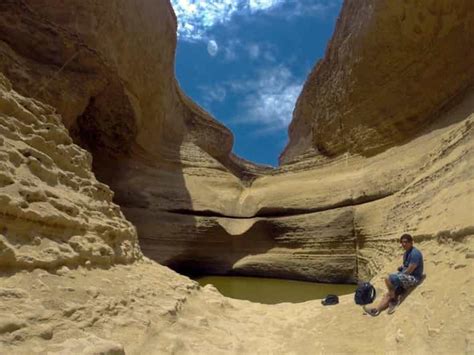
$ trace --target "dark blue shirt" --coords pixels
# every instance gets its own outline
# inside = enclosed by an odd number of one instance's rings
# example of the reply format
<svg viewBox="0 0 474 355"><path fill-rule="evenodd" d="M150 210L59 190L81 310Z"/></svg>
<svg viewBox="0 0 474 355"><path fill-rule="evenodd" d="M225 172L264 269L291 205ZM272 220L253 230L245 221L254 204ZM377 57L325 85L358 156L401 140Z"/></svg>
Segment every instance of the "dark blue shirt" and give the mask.
<svg viewBox="0 0 474 355"><path fill-rule="evenodd" d="M404 253L403 260L403 266L405 270L409 265L409 264L413 264L417 265L415 269L411 274L412 275L419 281L421 278L423 274L423 258L422 254L417 248L413 247L412 248Z"/></svg>

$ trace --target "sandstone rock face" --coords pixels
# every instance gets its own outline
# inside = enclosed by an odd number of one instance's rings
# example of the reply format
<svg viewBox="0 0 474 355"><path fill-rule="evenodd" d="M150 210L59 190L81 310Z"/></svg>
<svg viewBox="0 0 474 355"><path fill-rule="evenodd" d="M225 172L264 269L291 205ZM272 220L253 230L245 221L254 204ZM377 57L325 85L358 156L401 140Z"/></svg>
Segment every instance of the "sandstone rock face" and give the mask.
<svg viewBox="0 0 474 355"><path fill-rule="evenodd" d="M280 159L282 163L298 160L298 156L315 150L321 154L331 156L349 152L372 155L412 138L426 125L435 121L439 110L454 100L473 84L474 70L474 37L471 32L474 27L474 4L468 0L455 1L441 0L415 2L409 1L346 1L339 17L334 35L327 49L325 57L313 69L296 104L293 120L290 126L290 141Z"/></svg>
<svg viewBox="0 0 474 355"><path fill-rule="evenodd" d="M397 245L393 242L404 232L410 232L421 239L435 237L440 234L455 235L461 238L472 233L473 225L472 212L462 207L472 204L474 190L472 168L474 163L472 126L474 117L474 92L470 91L461 101L457 107L439 116L438 123L410 142L387 150L379 155L367 158L362 156L347 155L321 163L314 159L310 159L282 167L279 174L257 179L252 186L250 196L258 203L256 209L262 211L276 211L280 208L284 211L293 213L312 210L316 216L320 211L349 209L353 215L353 224L348 235L355 235L359 278L372 273L386 260L383 256L392 254ZM379 264L376 268L367 264L369 259L371 263Z"/></svg>
<svg viewBox="0 0 474 355"><path fill-rule="evenodd" d="M450 6L442 1L415 5L384 2L346 3L326 56L309 77L296 108L288 147L282 158L287 164L274 170L253 165L230 154L232 139L230 132L184 95L173 78L176 20L168 1L106 1L8 1L0 5L1 68L18 92L41 100L57 108L74 141L92 152L94 173L115 192L114 201L120 205L126 217L137 227L143 253L157 261L187 273L262 275L324 281L352 281L373 274L393 251L400 233L408 230L422 238L436 237L440 232L462 236L473 227L467 211L455 208L461 197L445 190L454 180L467 201L472 191L470 169L472 165L472 92L466 87L472 82L470 25L473 17L469 1ZM449 201L452 216L440 222L443 211L430 206L433 195L441 206ZM410 31L423 21L425 25L416 36ZM448 101L456 108L440 110Z"/></svg>
<svg viewBox="0 0 474 355"><path fill-rule="evenodd" d="M59 117L52 108L34 100L25 98L14 91L9 81L1 74L0 79L0 163L2 167L0 174L0 223L1 227L0 242L0 267L5 268L23 269L44 268L55 268L61 265L95 264L108 265L118 262L125 263L134 261L141 255L138 246L135 228L124 218L118 206L112 203L112 192L109 187L97 181L91 171L91 155L73 143Z"/></svg>
<svg viewBox="0 0 474 355"><path fill-rule="evenodd" d="M260 168L231 155L232 137L226 129L181 93L174 79L173 57L176 39L176 22L168 2L82 2L74 1L60 2L32 1L11 3L2 7L4 21L1 30L5 55L1 65L4 71L20 92L34 96L58 108L74 140L92 153L94 171L100 180L110 185L127 218L137 226L143 252L157 261L183 269L202 254L200 245L205 241L193 237L203 236L211 242L218 241L202 258L213 261L195 272L213 271L221 273L237 270L242 273L266 273L261 260L241 262L234 268L232 264L254 252L253 238L244 235L248 228L239 226L240 233L229 232L218 223L231 220L231 225L239 225L242 219L232 221L233 217L252 217L254 213L246 188L255 177L263 174L269 169ZM259 239L268 240L267 249L280 245L273 238L271 229L281 230L283 240L289 232L278 223L265 221L249 232ZM296 270L309 255L291 265L292 272L286 271L282 261L270 261L276 266L273 275L315 279L323 276L322 269L316 274ZM346 266L337 279L354 280L353 262L349 272ZM45 72L43 62L56 64ZM46 44L38 49L36 43L40 40ZM27 32L34 32L34 36L26 36ZM24 28L19 34L17 27Z"/></svg>
<svg viewBox="0 0 474 355"><path fill-rule="evenodd" d="M472 6L469 1L447 2L346 1L327 55L309 77L296 108L288 146L277 169L256 166L231 154L232 137L229 131L185 96L174 80L173 58L176 41L176 20L168 1L8 0L0 4L0 120L0 353L103 353L107 354L182 353L331 353L404 352L408 348L417 353L473 353L474 341L471 328L473 247L474 145L472 126L474 121ZM352 295L342 297L338 308L323 308L318 301L270 306L224 298L212 287L204 287L141 256L134 224L137 228L141 248L150 258L187 273L237 274L342 282L373 278L380 295L384 287L381 277L399 266L398 235L410 231L425 256L426 279L391 318L379 317L367 335L367 320L353 304ZM405 320L417 318L411 326Z"/></svg>
<svg viewBox="0 0 474 355"><path fill-rule="evenodd" d="M74 141L92 152L94 172L115 191L115 201L121 204L125 213L137 226L142 239L148 238L147 226L153 224L154 237L167 238L166 234L160 235L160 217L169 209L207 209L211 201L221 201L221 210L232 209L242 185L236 174L252 178L260 169L231 156L232 137L229 131L187 98L179 89L174 78L174 51L176 43L176 21L169 1L106 2L84 1L8 1L0 4L0 70L9 78L15 90L28 97L34 97L56 108ZM199 196L192 201L185 184L198 187L199 195L205 197L203 202L199 201ZM247 171L240 167L244 164L251 168ZM134 216L138 207L139 217Z"/></svg>

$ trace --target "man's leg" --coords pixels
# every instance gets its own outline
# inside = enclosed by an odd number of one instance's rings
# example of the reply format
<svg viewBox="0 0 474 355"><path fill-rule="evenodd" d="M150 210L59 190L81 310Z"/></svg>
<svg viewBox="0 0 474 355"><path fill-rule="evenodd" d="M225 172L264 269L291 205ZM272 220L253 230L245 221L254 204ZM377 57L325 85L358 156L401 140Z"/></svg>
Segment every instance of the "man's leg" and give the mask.
<svg viewBox="0 0 474 355"><path fill-rule="evenodd" d="M387 292L382 299L375 309L379 312L384 310L388 308L389 304L391 301L396 299L395 288L395 287L390 280L390 276L384 279L387 288Z"/></svg>
<svg viewBox="0 0 474 355"><path fill-rule="evenodd" d="M371 315L377 315L388 307L390 302L396 299L396 295L395 290L397 286L396 284L400 282L397 275L392 274L385 278L384 280L388 291L387 292L379 303L375 308L369 309L363 308Z"/></svg>

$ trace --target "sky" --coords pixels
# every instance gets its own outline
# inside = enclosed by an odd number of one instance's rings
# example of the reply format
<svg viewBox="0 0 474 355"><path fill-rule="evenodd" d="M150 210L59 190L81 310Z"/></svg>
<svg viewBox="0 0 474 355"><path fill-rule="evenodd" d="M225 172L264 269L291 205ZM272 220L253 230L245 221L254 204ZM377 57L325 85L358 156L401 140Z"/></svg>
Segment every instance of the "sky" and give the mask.
<svg viewBox="0 0 474 355"><path fill-rule="evenodd" d="M323 57L327 44L332 35L343 0L171 0L178 19L178 43L176 57L176 76L181 87L188 96L231 130L234 136L234 154L256 163L278 166L278 157L288 142L288 126L291 121L294 107L306 78L318 59Z"/></svg>

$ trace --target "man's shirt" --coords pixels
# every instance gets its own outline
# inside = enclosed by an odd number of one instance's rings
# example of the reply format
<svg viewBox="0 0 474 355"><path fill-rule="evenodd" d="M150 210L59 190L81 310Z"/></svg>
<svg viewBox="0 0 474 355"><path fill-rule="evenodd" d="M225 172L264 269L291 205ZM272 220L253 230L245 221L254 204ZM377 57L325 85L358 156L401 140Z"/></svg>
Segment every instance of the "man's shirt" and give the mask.
<svg viewBox="0 0 474 355"><path fill-rule="evenodd" d="M403 260L403 272L410 264L414 264L417 265L415 269L411 274L412 275L419 281L421 278L423 274L423 258L422 254L417 248L413 247L412 248L404 253Z"/></svg>

